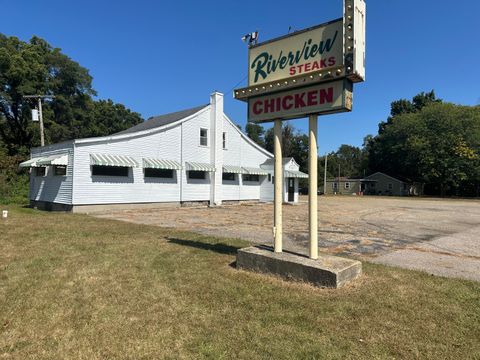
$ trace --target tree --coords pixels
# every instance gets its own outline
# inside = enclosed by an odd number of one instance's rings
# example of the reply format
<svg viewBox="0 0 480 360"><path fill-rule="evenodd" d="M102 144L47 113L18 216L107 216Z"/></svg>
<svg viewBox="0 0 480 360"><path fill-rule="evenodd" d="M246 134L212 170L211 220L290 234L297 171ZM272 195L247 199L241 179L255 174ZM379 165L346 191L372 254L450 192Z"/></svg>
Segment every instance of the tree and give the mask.
<svg viewBox="0 0 480 360"><path fill-rule="evenodd" d="M79 137L105 135L124 129L142 121L140 115L127 109L122 105L114 104L111 100L95 102L92 97L97 94L92 87L92 78L87 70L61 52L59 48L54 48L44 40L34 36L27 44L15 37L10 37L0 34L0 138L5 145L9 154L26 154L32 146L39 146L39 135L38 126L31 122L31 110L37 104L29 100L24 100L23 95L42 94L55 95L55 99L44 104L45 135L47 142L56 142Z"/></svg>
<svg viewBox="0 0 480 360"><path fill-rule="evenodd" d="M433 101L426 105L422 105L419 110L394 116L384 131L368 143L370 161L369 166L374 171L382 171L390 175L426 183L432 192L443 196L447 194L454 195L464 195L478 193L480 184L480 107L472 107L441 103Z"/></svg>
<svg viewBox="0 0 480 360"><path fill-rule="evenodd" d="M265 147L265 141L264 137L265 131L263 127L261 125L253 123L247 122L245 129L246 132L249 138L262 147Z"/></svg>

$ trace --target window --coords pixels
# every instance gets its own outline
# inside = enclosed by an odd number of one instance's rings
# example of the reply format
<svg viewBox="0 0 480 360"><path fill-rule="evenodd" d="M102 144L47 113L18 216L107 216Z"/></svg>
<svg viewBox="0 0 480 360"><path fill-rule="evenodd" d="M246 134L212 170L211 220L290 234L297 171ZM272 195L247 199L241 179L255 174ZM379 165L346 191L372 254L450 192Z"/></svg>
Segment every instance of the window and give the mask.
<svg viewBox="0 0 480 360"><path fill-rule="evenodd" d="M206 178L206 172L204 171L188 171L188 178L191 179L198 179L202 180Z"/></svg>
<svg viewBox="0 0 480 360"><path fill-rule="evenodd" d="M345 182L344 186L346 190L347 188L347 190L350 189L350 182Z"/></svg>
<svg viewBox="0 0 480 360"><path fill-rule="evenodd" d="M200 145L203 146L208 146L208 130L204 128L200 128Z"/></svg>
<svg viewBox="0 0 480 360"><path fill-rule="evenodd" d="M268 182L272 181L272 177L271 174L268 174Z"/></svg>
<svg viewBox="0 0 480 360"><path fill-rule="evenodd" d="M171 180L174 176L174 171L170 169L147 168L146 168L144 170L144 176L147 177L170 178Z"/></svg>
<svg viewBox="0 0 480 360"><path fill-rule="evenodd" d="M259 175L244 174L243 177L243 181L250 182L259 182Z"/></svg>
<svg viewBox="0 0 480 360"><path fill-rule="evenodd" d="M92 168L92 175L97 176L117 176L128 177L129 175L129 167L109 166L93 165Z"/></svg>
<svg viewBox="0 0 480 360"><path fill-rule="evenodd" d="M42 176L42 177L46 175L46 167L36 167L35 170L35 176L40 176L38 177Z"/></svg>
<svg viewBox="0 0 480 360"><path fill-rule="evenodd" d="M222 180L231 181L235 181L235 174L233 173L223 173L222 176Z"/></svg>
<svg viewBox="0 0 480 360"><path fill-rule="evenodd" d="M393 184L392 183L388 183L388 190L392 190L393 188Z"/></svg>
<svg viewBox="0 0 480 360"><path fill-rule="evenodd" d="M66 176L66 174L67 166L63 165L55 165L54 168L54 175L57 176Z"/></svg>
<svg viewBox="0 0 480 360"><path fill-rule="evenodd" d="M222 137L222 143L223 149L227 149L227 133L225 132L223 132Z"/></svg>
<svg viewBox="0 0 480 360"><path fill-rule="evenodd" d="M338 185L338 183L337 182L333 182L332 185L332 187L335 191L337 189Z"/></svg>

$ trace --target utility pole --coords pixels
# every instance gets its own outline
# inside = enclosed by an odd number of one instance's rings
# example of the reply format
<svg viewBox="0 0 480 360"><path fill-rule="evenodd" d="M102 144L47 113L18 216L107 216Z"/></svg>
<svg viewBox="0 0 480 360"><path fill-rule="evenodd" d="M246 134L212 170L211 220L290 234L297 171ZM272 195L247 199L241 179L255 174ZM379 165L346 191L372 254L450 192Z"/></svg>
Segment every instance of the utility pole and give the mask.
<svg viewBox="0 0 480 360"><path fill-rule="evenodd" d="M340 164L338 164L338 180L337 191L340 195Z"/></svg>
<svg viewBox="0 0 480 360"><path fill-rule="evenodd" d="M324 195L328 194L327 193L327 165L328 153L326 153L325 156L324 173Z"/></svg>
<svg viewBox="0 0 480 360"><path fill-rule="evenodd" d="M52 95L24 95L23 98L32 99L37 99L38 101L39 120L40 132L40 137L41 147L45 146L44 131L43 117L42 108L42 99L46 99L48 98L52 99L56 97Z"/></svg>

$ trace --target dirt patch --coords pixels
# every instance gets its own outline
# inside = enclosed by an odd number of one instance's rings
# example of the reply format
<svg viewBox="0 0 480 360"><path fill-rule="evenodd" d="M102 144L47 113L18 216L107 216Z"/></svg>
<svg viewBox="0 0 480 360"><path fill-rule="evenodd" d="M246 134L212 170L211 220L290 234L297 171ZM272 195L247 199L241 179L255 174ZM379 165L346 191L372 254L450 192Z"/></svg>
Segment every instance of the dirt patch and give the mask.
<svg viewBox="0 0 480 360"><path fill-rule="evenodd" d="M320 197L318 203L319 225L319 246L321 252L367 258L411 246L416 243L432 240L442 236L455 234L480 225L480 201L399 198L381 197L344 197ZM152 209L117 211L100 214L96 216L146 224L179 229L217 236L246 239L255 243L272 244L273 204L242 204L210 208L206 207ZM298 206L283 205L284 247L289 250L305 253L308 246L308 209L306 197L301 197Z"/></svg>

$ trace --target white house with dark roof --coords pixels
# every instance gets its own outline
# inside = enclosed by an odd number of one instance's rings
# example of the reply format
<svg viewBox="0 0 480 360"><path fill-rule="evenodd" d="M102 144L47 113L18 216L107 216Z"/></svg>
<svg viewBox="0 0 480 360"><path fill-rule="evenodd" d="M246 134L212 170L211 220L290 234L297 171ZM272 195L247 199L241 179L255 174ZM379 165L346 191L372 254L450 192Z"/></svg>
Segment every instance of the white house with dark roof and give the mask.
<svg viewBox="0 0 480 360"><path fill-rule="evenodd" d="M152 118L127 130L109 136L74 140L31 149L31 159L19 165L30 168L30 200L32 205L41 208L80 211L92 211L92 205L115 205L119 207L135 204L145 204L205 202L211 205L220 205L225 201L239 201L246 200L273 201L273 155L249 139L223 112L223 94L212 93L209 104ZM298 171L298 166L293 159L284 159L284 201L298 202L298 178L308 176Z"/></svg>

